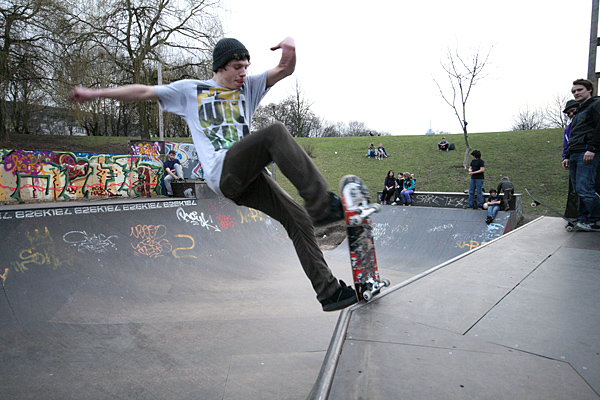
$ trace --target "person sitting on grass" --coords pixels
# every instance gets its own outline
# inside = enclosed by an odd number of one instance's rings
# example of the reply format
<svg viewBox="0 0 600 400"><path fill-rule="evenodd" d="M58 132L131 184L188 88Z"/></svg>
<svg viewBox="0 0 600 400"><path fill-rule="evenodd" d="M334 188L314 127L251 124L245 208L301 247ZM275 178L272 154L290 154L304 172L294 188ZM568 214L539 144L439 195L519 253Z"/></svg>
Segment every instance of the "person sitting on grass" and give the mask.
<svg viewBox="0 0 600 400"><path fill-rule="evenodd" d="M375 144L371 143L367 151L367 155L366 156L370 158L372 157L376 157L377 155L377 150L374 145Z"/></svg>
<svg viewBox="0 0 600 400"><path fill-rule="evenodd" d="M449 149L449 143L444 136L441 141L438 144L439 151L448 151Z"/></svg>
<svg viewBox="0 0 600 400"><path fill-rule="evenodd" d="M387 158L389 156L386 151L381 142L377 150L377 159L382 160L383 158Z"/></svg>

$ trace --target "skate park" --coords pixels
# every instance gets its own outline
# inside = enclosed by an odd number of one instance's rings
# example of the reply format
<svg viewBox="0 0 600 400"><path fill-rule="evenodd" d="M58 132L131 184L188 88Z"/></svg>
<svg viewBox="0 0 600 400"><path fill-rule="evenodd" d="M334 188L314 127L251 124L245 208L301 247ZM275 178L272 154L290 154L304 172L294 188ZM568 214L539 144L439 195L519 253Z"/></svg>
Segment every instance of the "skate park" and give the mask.
<svg viewBox="0 0 600 400"><path fill-rule="evenodd" d="M0 302L2 360L0 398L139 398L265 399L516 398L598 399L600 380L598 300L600 233L566 232L562 219L543 217L505 234L510 215L501 211L494 227L484 224L484 211L422 207L388 207L374 216L378 261L381 275L393 283L369 304L361 303L340 312L323 313L282 226L265 215L218 198L190 199L152 199L3 206L0 212L5 239L1 247L3 293ZM352 280L346 242L325 255L336 277L348 282Z"/></svg>

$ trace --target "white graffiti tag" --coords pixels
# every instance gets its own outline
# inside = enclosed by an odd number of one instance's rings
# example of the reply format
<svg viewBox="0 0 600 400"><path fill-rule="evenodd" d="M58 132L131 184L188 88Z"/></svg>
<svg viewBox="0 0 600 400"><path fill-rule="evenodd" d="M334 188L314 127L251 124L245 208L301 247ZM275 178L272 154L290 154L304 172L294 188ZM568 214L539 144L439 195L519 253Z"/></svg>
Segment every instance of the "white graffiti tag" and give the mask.
<svg viewBox="0 0 600 400"><path fill-rule="evenodd" d="M177 218L181 221L194 225L204 227L208 229L208 230L212 229L218 232L221 231L217 225L212 221L212 216L208 216L207 219L202 211L199 216L196 210L188 214L183 208L179 207L176 211Z"/></svg>
<svg viewBox="0 0 600 400"><path fill-rule="evenodd" d="M71 231L63 235L63 239L65 242L77 247L79 252L85 252L85 250L96 253L106 253L111 248L117 250L116 245L110 239L117 239L119 236L113 235L107 237L103 234L97 235L96 234L88 235L86 231Z"/></svg>

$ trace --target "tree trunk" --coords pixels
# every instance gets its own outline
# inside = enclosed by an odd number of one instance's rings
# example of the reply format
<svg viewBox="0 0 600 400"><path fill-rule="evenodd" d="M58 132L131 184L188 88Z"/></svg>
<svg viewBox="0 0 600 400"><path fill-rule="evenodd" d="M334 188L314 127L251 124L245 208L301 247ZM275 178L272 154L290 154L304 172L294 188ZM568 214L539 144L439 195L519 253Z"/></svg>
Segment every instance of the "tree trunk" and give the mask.
<svg viewBox="0 0 600 400"><path fill-rule="evenodd" d="M464 137L466 146L466 150L464 155L463 164L464 169L467 169L469 164L468 159L469 161L469 155L471 151L471 148L469 143L467 130L466 125L465 125L463 129Z"/></svg>

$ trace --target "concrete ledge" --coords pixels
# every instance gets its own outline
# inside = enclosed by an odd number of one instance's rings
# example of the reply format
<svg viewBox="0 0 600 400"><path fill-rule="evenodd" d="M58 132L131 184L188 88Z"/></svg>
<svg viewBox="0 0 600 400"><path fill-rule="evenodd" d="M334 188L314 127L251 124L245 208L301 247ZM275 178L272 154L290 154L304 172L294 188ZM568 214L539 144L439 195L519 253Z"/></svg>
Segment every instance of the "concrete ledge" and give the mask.
<svg viewBox="0 0 600 400"><path fill-rule="evenodd" d="M428 192L416 191L411 197L413 206L453 208L462 208L467 205L469 194L467 193L453 192ZM522 194L514 194L509 203L509 210L516 210L518 206L522 207ZM377 202L380 203L382 191L377 191ZM490 193L484 193L484 197L488 197Z"/></svg>
<svg viewBox="0 0 600 400"><path fill-rule="evenodd" d="M204 180L186 180L182 182L172 182L172 188L174 197L181 197L201 199L208 199L217 198L218 196L215 192L210 189Z"/></svg>
<svg viewBox="0 0 600 400"><path fill-rule="evenodd" d="M448 208L462 208L466 206L468 202L469 193L451 192L428 192L416 191L411 197L413 207L414 206ZM522 194L517 194L513 195L509 203L509 212L511 213L511 217L507 231L514 229L521 219L523 214L522 199ZM379 204L382 192L377 191L377 201ZM490 193L484 193L484 197L488 197Z"/></svg>

